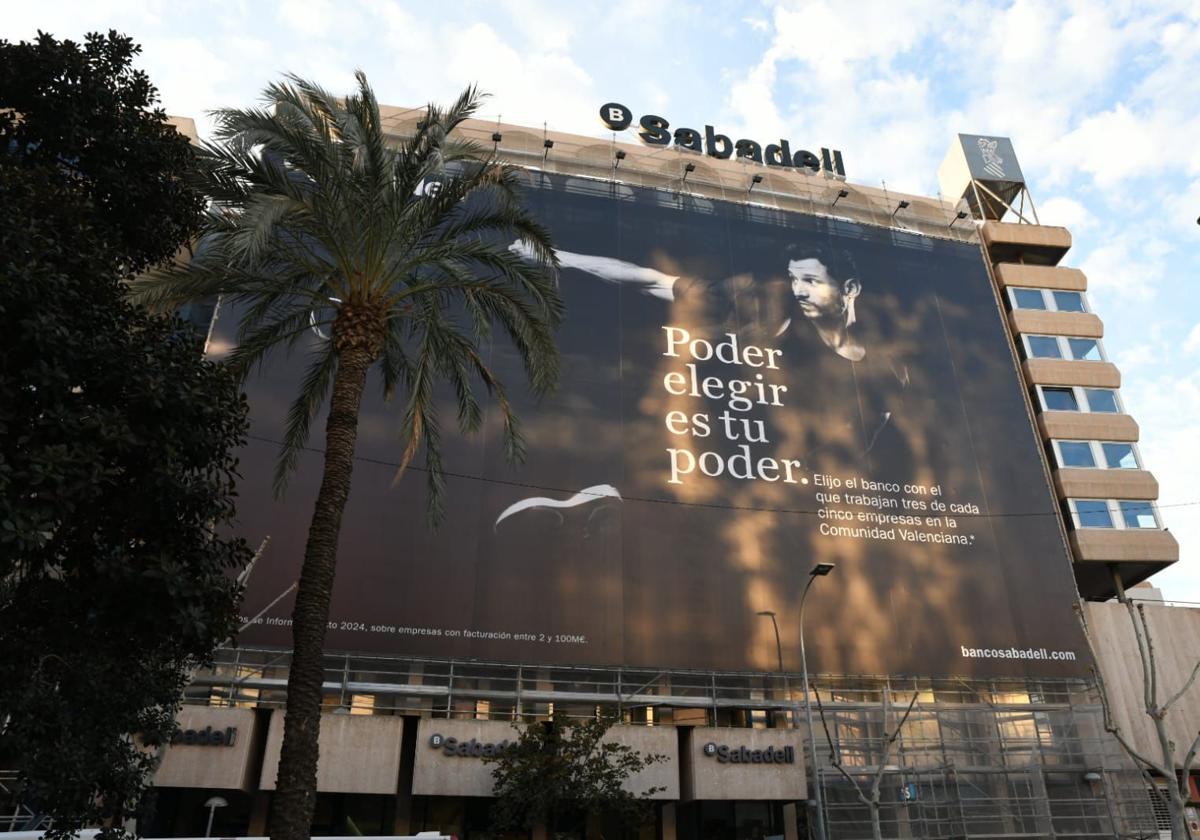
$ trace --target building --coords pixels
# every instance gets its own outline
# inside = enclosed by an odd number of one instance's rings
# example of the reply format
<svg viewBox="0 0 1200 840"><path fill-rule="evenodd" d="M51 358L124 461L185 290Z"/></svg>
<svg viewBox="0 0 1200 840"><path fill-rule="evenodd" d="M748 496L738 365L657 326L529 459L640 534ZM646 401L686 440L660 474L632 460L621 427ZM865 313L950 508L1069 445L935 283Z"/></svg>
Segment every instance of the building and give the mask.
<svg viewBox="0 0 1200 840"><path fill-rule="evenodd" d="M1065 229L1040 225L1007 140L960 135L940 171L943 197L904 195L847 181L839 154L796 152L786 167L686 150L736 145L712 130L674 135L675 146L641 146L476 122L466 133L527 169L531 201L554 230L574 319L563 332L566 386L550 405L523 404L535 453L517 483L486 444L448 444L458 527L437 535L403 527L404 511L421 511L420 485L392 487L382 405L367 406L360 452L384 467L357 471L330 637L316 833L373 834L438 830L468 838L487 834L490 774L476 755L447 750L447 743L499 744L520 720L617 714L616 738L668 758L631 785L661 787L649 838L802 838L823 821L831 838L871 837L870 813L859 794L879 779L883 837L1130 837L1154 831L1155 794L1109 735L1074 608L1078 599L1104 601L1178 558L1154 507L1158 487L1137 454L1137 425L1121 408L1119 371L1103 357L1101 320L1088 307L1083 273L1060 265L1072 243ZM214 815L217 834L263 834L279 747L287 666L288 570L313 473L301 471L286 505L270 504L261 477L274 451L251 445L244 460L247 537L272 536L246 606L253 629L195 682L161 771L158 835L197 835L215 790L228 802ZM277 425L294 372L278 366L249 387L258 430ZM391 108L385 115L397 138L413 133L421 112ZM790 761L722 762L720 748L787 757ZM211 338L219 349L237 312L220 312ZM828 580L808 577L812 561L837 564ZM803 629L813 689L802 692ZM757 149L784 161L786 142ZM1107 605L1089 607L1092 625L1102 625ZM796 612L813 585L803 628Z"/></svg>

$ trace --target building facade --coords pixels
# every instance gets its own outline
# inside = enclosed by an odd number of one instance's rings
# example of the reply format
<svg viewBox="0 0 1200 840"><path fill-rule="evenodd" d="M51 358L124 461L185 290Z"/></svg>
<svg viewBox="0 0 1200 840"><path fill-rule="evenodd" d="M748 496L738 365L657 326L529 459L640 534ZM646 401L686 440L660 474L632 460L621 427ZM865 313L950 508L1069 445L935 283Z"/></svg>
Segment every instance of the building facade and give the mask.
<svg viewBox="0 0 1200 840"><path fill-rule="evenodd" d="M475 484L450 489L470 501L455 535L412 538L405 550L428 562L407 594L380 562L395 548L384 506L347 520L353 546L339 582L327 672L315 834L489 834L491 772L481 757L526 721L614 716L613 738L664 759L628 786L657 792L647 840L787 839L872 837L872 790L884 838L1153 837L1159 799L1110 734L1076 605L1113 598L1179 558L1155 507L1158 486L1137 452L1138 427L1120 403L1120 373L1106 358L1083 272L1060 264L1072 245L1069 231L1041 224L1006 139L959 135L939 173L942 196L905 195L847 181L840 155L795 153L791 166L770 166L671 146L635 145L470 121L464 134L524 169L533 202L555 230L564 281L583 316L564 330L564 402L534 409L530 443L557 440L560 450L519 478L543 495L513 495L506 473L470 446L450 454ZM196 836L220 793L213 829L220 835L264 835L282 735L288 601L276 605L296 537L286 511L263 506L243 518L273 545L248 599L249 633L196 679L156 782L161 805L151 836ZM1089 603L1086 611L1109 688L1136 699L1128 644L1109 604ZM282 371L251 392L252 410L270 428L266 397L295 374ZM420 110L384 109L398 143L417 131ZM1164 607L1164 634L1191 634L1195 611ZM361 479L353 501L385 497L390 474ZM720 419L726 439L706 450L693 439ZM579 836L612 836L612 826L594 819L570 829ZM255 474L274 452L247 453L252 506ZM1120 703L1123 727L1138 729L1136 701ZM837 565L829 581L807 576L814 560ZM222 311L212 334L220 340L237 313ZM420 493L388 500L420 511ZM805 624L796 612L813 586Z"/></svg>

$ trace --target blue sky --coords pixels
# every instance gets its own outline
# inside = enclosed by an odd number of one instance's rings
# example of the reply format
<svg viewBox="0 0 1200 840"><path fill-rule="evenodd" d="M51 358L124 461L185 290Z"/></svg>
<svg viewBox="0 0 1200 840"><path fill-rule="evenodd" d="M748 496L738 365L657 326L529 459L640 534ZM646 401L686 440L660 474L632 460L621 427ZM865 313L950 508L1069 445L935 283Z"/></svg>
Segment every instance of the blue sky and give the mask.
<svg viewBox="0 0 1200 840"><path fill-rule="evenodd" d="M1043 4L1024 2L686 2L493 0L489 2L387 2L383 0L307 0L204 3L155 0L7 3L0 19L0 38L30 39L39 28L64 38L116 27L145 46L141 62L159 88L168 112L199 117L209 108L250 105L266 82L288 71L316 79L335 91L350 88L353 69L365 69L383 103L407 106L448 99L472 81L494 94L485 111L509 121L604 137L596 109L611 100L688 125L714 124L724 133L761 139L786 138L802 147L830 146L843 150L850 180L920 193L936 194L936 170L955 132L1011 136L1043 222L1069 226L1076 244L1064 262L1088 273L1091 306L1106 321L1105 350L1124 373L1123 400L1142 428L1141 453L1160 483L1162 518L1181 543L1182 562L1154 579L1170 599L1200 602L1200 294L1195 283L1200 256L1200 3L1102 2Z"/></svg>

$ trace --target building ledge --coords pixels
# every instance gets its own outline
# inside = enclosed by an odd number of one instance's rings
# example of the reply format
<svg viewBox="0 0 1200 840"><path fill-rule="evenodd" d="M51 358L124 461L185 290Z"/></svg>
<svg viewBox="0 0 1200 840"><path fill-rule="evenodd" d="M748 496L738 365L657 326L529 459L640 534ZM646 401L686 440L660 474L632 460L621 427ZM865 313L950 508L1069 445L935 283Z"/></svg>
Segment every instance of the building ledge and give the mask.
<svg viewBox="0 0 1200 840"><path fill-rule="evenodd" d="M1168 531L1155 529L1077 529L1070 532L1070 543L1077 563L1151 563L1168 564L1176 562L1179 557L1178 543Z"/></svg>
<svg viewBox="0 0 1200 840"><path fill-rule="evenodd" d="M1084 361L1049 359L1028 359L1023 362L1022 366L1027 382L1032 385L1063 386L1076 386L1100 388L1119 388L1121 381L1120 371L1112 363L1099 361Z"/></svg>
<svg viewBox="0 0 1200 840"><path fill-rule="evenodd" d="M1103 324L1099 317L1091 313L1045 311L1039 310L1017 309L1009 313L1010 321L1014 330L1019 333L1059 335L1076 337L1103 338Z"/></svg>
<svg viewBox="0 0 1200 840"><path fill-rule="evenodd" d="M1072 241L1069 231L1064 227L985 221L980 228L982 240L993 263L1028 263L1052 266L1057 264L1071 247Z"/></svg>
<svg viewBox="0 0 1200 840"><path fill-rule="evenodd" d="M1139 429L1135 420L1128 414L1087 413L1066 411L1044 411L1037 414L1038 426L1044 440L1056 439L1061 440L1091 440L1135 442L1139 439Z"/></svg>
<svg viewBox="0 0 1200 840"><path fill-rule="evenodd" d="M994 271L997 282L1001 287L1013 286L1084 292L1087 287L1087 279L1083 272L1076 268L1001 262L994 265Z"/></svg>
<svg viewBox="0 0 1200 840"><path fill-rule="evenodd" d="M1158 483L1150 472L1143 470L1119 470L1087 468L1061 468L1054 471L1055 488L1061 498L1157 500L1159 491Z"/></svg>

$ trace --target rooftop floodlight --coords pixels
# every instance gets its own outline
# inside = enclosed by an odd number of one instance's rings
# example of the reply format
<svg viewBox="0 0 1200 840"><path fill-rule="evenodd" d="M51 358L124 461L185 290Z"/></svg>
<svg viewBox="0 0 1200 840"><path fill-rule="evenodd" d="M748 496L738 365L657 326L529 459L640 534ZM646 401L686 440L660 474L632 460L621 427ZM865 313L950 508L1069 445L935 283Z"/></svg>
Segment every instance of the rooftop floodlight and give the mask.
<svg viewBox="0 0 1200 840"><path fill-rule="evenodd" d="M502 134L498 131L493 133L491 136L493 143L498 144L502 139Z"/></svg>
<svg viewBox="0 0 1200 840"><path fill-rule="evenodd" d="M696 167L694 163L689 162L685 164L683 171L683 176L682 180L686 181L687 177L690 173L695 171Z"/></svg>
<svg viewBox="0 0 1200 840"><path fill-rule="evenodd" d="M837 206L838 201L849 196L849 191L843 188L838 191L837 195L831 205L832 206Z"/></svg>
<svg viewBox="0 0 1200 840"><path fill-rule="evenodd" d="M891 215L893 219L899 211L907 208L910 206L910 202L906 200L900 200L897 206Z"/></svg>
<svg viewBox="0 0 1200 840"><path fill-rule="evenodd" d="M968 212L959 210L953 220L949 223L948 228L952 227L956 222L961 220L967 218Z"/></svg>
<svg viewBox="0 0 1200 840"><path fill-rule="evenodd" d="M548 139L545 139L543 144L544 148L548 150L554 147L554 140Z"/></svg>
<svg viewBox="0 0 1200 840"><path fill-rule="evenodd" d="M815 565L812 569L809 574L814 577L819 576L825 576L834 570L836 564L827 562L822 562Z"/></svg>
<svg viewBox="0 0 1200 840"><path fill-rule="evenodd" d="M615 171L620 164L620 162L626 158L626 152L621 149L615 149L613 157L613 162L612 166Z"/></svg>
<svg viewBox="0 0 1200 840"><path fill-rule="evenodd" d="M751 179L750 183L748 187L748 192L752 191L755 185L762 183L764 177L760 174L754 174Z"/></svg>

